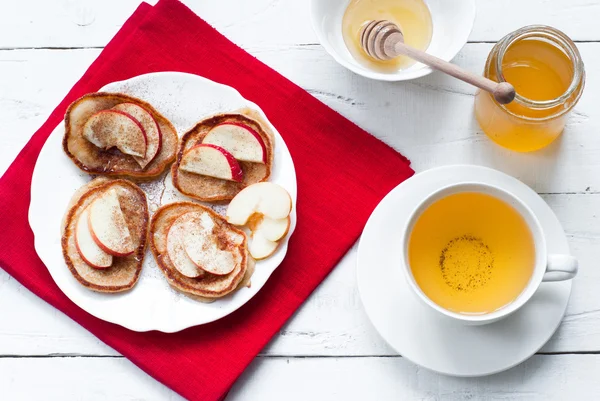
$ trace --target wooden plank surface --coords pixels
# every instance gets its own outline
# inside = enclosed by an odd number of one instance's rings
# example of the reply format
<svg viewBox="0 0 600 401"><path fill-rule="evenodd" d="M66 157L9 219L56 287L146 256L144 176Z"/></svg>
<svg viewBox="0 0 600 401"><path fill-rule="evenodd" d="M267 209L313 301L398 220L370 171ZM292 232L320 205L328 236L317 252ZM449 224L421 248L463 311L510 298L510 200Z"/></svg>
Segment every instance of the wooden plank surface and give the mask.
<svg viewBox="0 0 600 401"><path fill-rule="evenodd" d="M60 0L54 1L22 0L18 1L3 1L0 5L0 48L63 47L103 47L137 6L141 0ZM232 0L184 0L185 4L239 45L247 47L317 43L311 24L308 1L254 0L250 1ZM534 24L548 24L563 30L576 40L600 40L600 27L596 22L600 7L597 2L586 0L505 0L499 1L477 0L477 17L470 41L496 41L506 34L525 25ZM505 15L510 10L510 17L498 18ZM153 5L156 0L147 1Z"/></svg>
<svg viewBox="0 0 600 401"><path fill-rule="evenodd" d="M360 355L395 355L394 351L388 347L371 326L363 311L356 287L355 269L356 257L356 246L300 309L293 319L283 328L262 354L269 355L328 356ZM573 194L544 196L563 223L568 236L573 254L579 258L581 265L580 276L574 281L572 297L563 324L549 343L543 348L543 352L600 352L600 298L596 296L600 273L596 267L598 236L598 217L600 213L600 195ZM87 332L68 319L60 319L60 312L41 302L4 272L0 273L0 355L42 355L55 354L98 355L118 355L115 351L105 346ZM14 308L13 303L19 299L19 308Z"/></svg>
<svg viewBox="0 0 600 401"><path fill-rule="evenodd" d="M546 401L579 400L595 400L600 392L600 383L597 379L597 368L600 364L600 355L566 355L554 356L538 355L510 371L484 378L465 379L442 376L420 368L400 357L378 358L257 358L230 392L227 401L307 401L358 400L439 400L450 401L527 400L538 399ZM0 386L3 399L14 401L29 400L59 401L79 399L89 401L109 400L113 401L156 400L176 401L182 398L140 371L124 358L93 358L0 358Z"/></svg>
<svg viewBox="0 0 600 401"><path fill-rule="evenodd" d="M492 143L480 130L472 115L473 89L466 84L437 73L411 82L397 83L378 82L357 76L343 69L318 46L254 48L253 54L342 114L409 157L417 171L448 164L469 163L490 166L517 177L540 193L580 193L600 191L600 137L600 122L597 105L600 101L600 77L588 73L586 90L561 139L542 151L529 154L522 154L505 150ZM11 78L0 80L0 117L4 134L2 138L5 156L0 159L0 171L4 171L31 134L45 119L100 51L96 49L77 50L22 50L0 51L0 75ZM454 61L473 72L481 70L491 44L468 44ZM600 70L600 43L580 43L580 48L589 71Z"/></svg>
<svg viewBox="0 0 600 401"><path fill-rule="evenodd" d="M467 163L491 166L517 177L542 194L564 224L573 254L581 260L581 275L574 281L572 298L563 325L542 351L554 355L539 355L509 372L483 379L453 379L425 371L396 356L372 328L365 315L356 290L354 248L267 347L234 388L228 400L333 399L593 399L598 392L600 341L600 299L597 295L600 272L595 266L598 255L600 196L599 78L592 72L600 69L600 27L595 20L600 2L582 0L478 1L478 19L470 40L474 42L492 42L519 26L531 23L545 23L559 27L578 40L588 72L587 89L560 142L541 152L523 155L502 150L486 139L472 117L473 90L467 85L437 74L410 82L393 84L372 81L356 76L336 64L317 43L309 23L306 2L220 0L216 1L194 0L185 2L231 39L336 110L408 156L417 171L441 165ZM140 1L135 0L57 1L26 0L0 3L0 174L101 50ZM175 400L180 398L150 378L55 309L42 302L0 270L0 399L48 399ZM454 60L471 71L480 71L492 43L469 43ZM508 9L519 10L509 18L496 18ZM282 35L270 35L265 28L281 28Z"/></svg>

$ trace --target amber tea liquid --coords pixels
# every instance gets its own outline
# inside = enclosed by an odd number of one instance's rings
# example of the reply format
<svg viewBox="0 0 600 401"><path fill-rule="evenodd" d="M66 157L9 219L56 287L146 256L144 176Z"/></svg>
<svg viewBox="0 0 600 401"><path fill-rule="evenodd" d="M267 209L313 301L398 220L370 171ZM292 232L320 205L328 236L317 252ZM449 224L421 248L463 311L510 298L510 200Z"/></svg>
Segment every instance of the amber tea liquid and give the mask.
<svg viewBox="0 0 600 401"><path fill-rule="evenodd" d="M535 248L531 231L523 218L512 206L490 195L473 192L466 192L447 196L434 203L423 212L417 220L409 237L408 256L411 272L417 284L427 297L443 308L457 313L476 314L490 313L514 301L526 287L533 273L535 262Z"/></svg>

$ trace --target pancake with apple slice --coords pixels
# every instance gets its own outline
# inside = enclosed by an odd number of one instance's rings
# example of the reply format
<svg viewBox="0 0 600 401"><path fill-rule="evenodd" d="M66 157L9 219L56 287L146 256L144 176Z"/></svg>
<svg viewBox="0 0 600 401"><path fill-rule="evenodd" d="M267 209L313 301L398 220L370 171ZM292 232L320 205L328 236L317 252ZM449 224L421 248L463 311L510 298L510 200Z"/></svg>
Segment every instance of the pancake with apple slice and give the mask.
<svg viewBox="0 0 600 401"><path fill-rule="evenodd" d="M215 202L231 200L236 194L249 185L268 180L272 170L274 154L274 135L268 124L255 110L244 109L239 112L216 115L199 122L193 128L183 135L176 160L171 169L173 184L182 194L202 201Z"/></svg>
<svg viewBox="0 0 600 401"><path fill-rule="evenodd" d="M111 180L102 176L93 180L76 191L71 200L64 217L61 229L62 235L61 242L64 259L73 276L84 286L97 292L119 292L131 289L137 281L141 272L147 241L147 232L149 217L147 202L144 192L134 183L123 179Z"/></svg>
<svg viewBox="0 0 600 401"><path fill-rule="evenodd" d="M107 176L126 177L139 180L151 179L160 175L175 159L178 143L178 137L175 129L171 123L148 103L136 98L124 94L99 92L85 95L71 104L67 110L65 117L65 134L63 140L63 148L68 157L82 170L90 174Z"/></svg>
<svg viewBox="0 0 600 401"><path fill-rule="evenodd" d="M241 285L249 268L249 262L246 236L244 232L230 224L222 217L209 208L192 202L178 202L163 206L156 211L150 225L150 248L158 265L171 285L178 290L205 300L213 300L229 294Z"/></svg>

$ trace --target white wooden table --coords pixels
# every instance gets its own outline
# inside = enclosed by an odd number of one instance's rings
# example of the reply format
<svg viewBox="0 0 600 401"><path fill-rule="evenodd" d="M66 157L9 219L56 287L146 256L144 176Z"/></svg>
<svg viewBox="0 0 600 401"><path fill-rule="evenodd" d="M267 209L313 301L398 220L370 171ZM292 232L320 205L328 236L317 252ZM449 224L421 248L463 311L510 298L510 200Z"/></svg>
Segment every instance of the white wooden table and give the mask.
<svg viewBox="0 0 600 401"><path fill-rule="evenodd" d="M457 379L430 373L403 359L385 344L368 322L357 294L355 278L355 248L351 251L243 375L229 395L228 401L268 400L527 399L597 399L600 392L600 251L600 22L600 0L479 0L476 24L469 42L454 61L473 71L480 71L492 44L507 33L526 24L545 23L563 30L578 42L588 73L587 88L560 141L536 154L509 153L491 143L478 128L472 116L473 90L467 85L437 74L412 82L394 84L371 81L354 75L336 64L318 44L310 26L307 1L258 0L188 0L184 3L238 44L325 103L409 157L416 172L442 165L461 163L488 165L517 177L542 194L563 223L574 255L581 261L580 275L575 279L569 309L560 329L535 357L508 372L480 379ZM15 156L135 8L140 0L22 0L0 2L0 173L4 172ZM0 269L0 400L139 400L180 399L176 394L159 384L64 315L37 298Z"/></svg>

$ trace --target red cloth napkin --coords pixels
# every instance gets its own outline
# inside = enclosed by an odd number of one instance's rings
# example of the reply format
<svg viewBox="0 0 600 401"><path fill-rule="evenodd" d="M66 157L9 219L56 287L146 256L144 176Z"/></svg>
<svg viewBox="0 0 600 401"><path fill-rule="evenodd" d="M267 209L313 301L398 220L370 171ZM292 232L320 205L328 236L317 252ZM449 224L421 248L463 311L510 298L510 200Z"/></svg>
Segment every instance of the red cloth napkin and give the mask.
<svg viewBox="0 0 600 401"><path fill-rule="evenodd" d="M218 400L223 398L237 377L333 268L356 240L374 207L392 188L413 174L405 158L323 104L299 87L233 44L176 0L162 0L154 7L142 4L25 147L0 180L0 202L3 212L0 217L0 244L0 266L38 296L62 311L148 373L186 398L201 400ZM171 334L157 332L137 333L93 317L68 300L55 284L34 250L33 235L27 219L32 171L41 148L52 130L59 124L69 103L86 93L96 91L105 84L154 71L179 71L197 74L238 89L243 96L259 105L284 138L289 148L297 170L298 193L296 230L291 238L286 258L264 287L250 302L233 314L216 322Z"/></svg>

